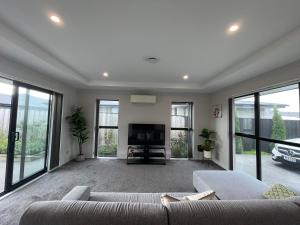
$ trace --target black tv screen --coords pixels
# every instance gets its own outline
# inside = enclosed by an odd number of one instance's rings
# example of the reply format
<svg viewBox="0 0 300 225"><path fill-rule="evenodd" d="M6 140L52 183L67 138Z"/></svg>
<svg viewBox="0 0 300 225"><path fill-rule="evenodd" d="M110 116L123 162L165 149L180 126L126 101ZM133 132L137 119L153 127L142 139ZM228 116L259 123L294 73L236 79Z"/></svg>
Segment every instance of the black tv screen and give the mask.
<svg viewBox="0 0 300 225"><path fill-rule="evenodd" d="M129 124L128 135L128 145L150 145L148 146L155 145L165 145L165 125L163 124Z"/></svg>

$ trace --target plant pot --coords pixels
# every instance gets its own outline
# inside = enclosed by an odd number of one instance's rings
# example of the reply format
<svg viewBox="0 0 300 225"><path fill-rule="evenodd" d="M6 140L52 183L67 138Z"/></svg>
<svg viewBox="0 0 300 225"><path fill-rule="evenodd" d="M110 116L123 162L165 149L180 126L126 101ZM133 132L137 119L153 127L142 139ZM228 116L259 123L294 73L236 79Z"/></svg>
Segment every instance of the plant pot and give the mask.
<svg viewBox="0 0 300 225"><path fill-rule="evenodd" d="M83 155L79 155L74 159L78 162L80 162L85 160L85 156L82 154Z"/></svg>
<svg viewBox="0 0 300 225"><path fill-rule="evenodd" d="M207 159L211 159L212 158L212 154L211 151L205 151L204 149L204 158Z"/></svg>
<svg viewBox="0 0 300 225"><path fill-rule="evenodd" d="M197 145L197 149L199 152L203 152L203 148L202 145Z"/></svg>

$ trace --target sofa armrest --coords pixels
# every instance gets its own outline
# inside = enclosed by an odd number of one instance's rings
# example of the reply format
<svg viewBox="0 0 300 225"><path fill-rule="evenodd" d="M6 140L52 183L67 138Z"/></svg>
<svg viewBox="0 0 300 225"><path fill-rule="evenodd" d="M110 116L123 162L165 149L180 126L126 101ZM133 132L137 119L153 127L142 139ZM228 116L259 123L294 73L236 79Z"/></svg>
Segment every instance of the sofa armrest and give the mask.
<svg viewBox="0 0 300 225"><path fill-rule="evenodd" d="M300 207L300 196L296 196L292 197L290 197L290 198L286 200L291 201Z"/></svg>
<svg viewBox="0 0 300 225"><path fill-rule="evenodd" d="M70 200L80 200L85 201L89 200L90 196L90 187L86 186L76 186L62 198L63 201Z"/></svg>
<svg viewBox="0 0 300 225"><path fill-rule="evenodd" d="M36 202L29 206L29 207L22 216L19 225L70 225L68 224L77 225L154 225L168 225L166 209L160 204L133 203L111 202L74 201L45 201L41 202Z"/></svg>

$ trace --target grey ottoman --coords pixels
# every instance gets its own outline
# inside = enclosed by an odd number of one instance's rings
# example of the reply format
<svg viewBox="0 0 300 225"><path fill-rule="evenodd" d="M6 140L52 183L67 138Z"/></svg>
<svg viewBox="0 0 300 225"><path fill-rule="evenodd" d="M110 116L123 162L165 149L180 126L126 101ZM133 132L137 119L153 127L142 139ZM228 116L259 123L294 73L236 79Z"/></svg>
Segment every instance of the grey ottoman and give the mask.
<svg viewBox="0 0 300 225"><path fill-rule="evenodd" d="M214 190L218 198L224 200L232 200L255 199L264 199L263 193L268 190L268 185L256 179L245 173L234 171L193 171L193 183L194 187L198 192L202 192L208 190Z"/></svg>

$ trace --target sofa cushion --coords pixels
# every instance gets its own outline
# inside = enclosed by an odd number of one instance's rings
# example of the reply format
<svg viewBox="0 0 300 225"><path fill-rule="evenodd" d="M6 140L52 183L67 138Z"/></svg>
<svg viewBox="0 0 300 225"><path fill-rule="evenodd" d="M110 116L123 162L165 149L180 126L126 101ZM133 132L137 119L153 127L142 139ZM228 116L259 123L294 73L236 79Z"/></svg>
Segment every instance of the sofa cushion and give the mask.
<svg viewBox="0 0 300 225"><path fill-rule="evenodd" d="M26 211L21 218L20 225L70 225L68 224L77 225L168 225L168 222L166 210L161 204L129 203L96 202L84 201L45 201L43 202L37 202L32 204Z"/></svg>
<svg viewBox="0 0 300 225"><path fill-rule="evenodd" d="M229 200L231 201L218 200L220 201L213 200L209 201L191 201L171 203L167 206L167 209L169 221L169 225L223 225L295 225L299 224L300 218L300 208L293 201L277 200Z"/></svg>
<svg viewBox="0 0 300 225"><path fill-rule="evenodd" d="M165 206L170 203L178 202L183 201L194 201L205 200L209 200L216 199L215 196L215 192L213 191L208 191L204 192L191 195L181 197L177 197L171 196L165 193L161 195L161 203Z"/></svg>
<svg viewBox="0 0 300 225"><path fill-rule="evenodd" d="M216 201L215 195L215 191L209 190L211 191L207 191L191 195L187 196L184 196L183 199L186 200L194 201L199 200L210 200L215 199Z"/></svg>
<svg viewBox="0 0 300 225"><path fill-rule="evenodd" d="M161 194L162 193L131 193L111 192L91 192L90 196L89 201L93 201L112 202L131 202L152 203L156 203L160 204L161 202L160 198ZM171 196L176 197L183 197L183 196L195 194L196 193L187 193L181 192L183 193L167 193Z"/></svg>
<svg viewBox="0 0 300 225"><path fill-rule="evenodd" d="M210 190L214 190L216 192L216 196L220 199L225 200L231 200L254 199L264 199L263 194L265 192L268 190L268 185L256 179L245 173L240 172L236 171L193 171L193 182L195 189L199 192Z"/></svg>
<svg viewBox="0 0 300 225"><path fill-rule="evenodd" d="M182 200L182 199L174 197L164 193L165 194L163 194L160 196L161 202L164 206L172 202L178 202Z"/></svg>
<svg viewBox="0 0 300 225"><path fill-rule="evenodd" d="M294 196L296 197L291 197L288 199L286 200L291 201L300 207L300 196Z"/></svg>
<svg viewBox="0 0 300 225"><path fill-rule="evenodd" d="M291 197L296 196L296 193L295 193L284 186L280 184L275 184L270 187L270 188L267 192L263 193L263 196L268 199L285 199Z"/></svg>

